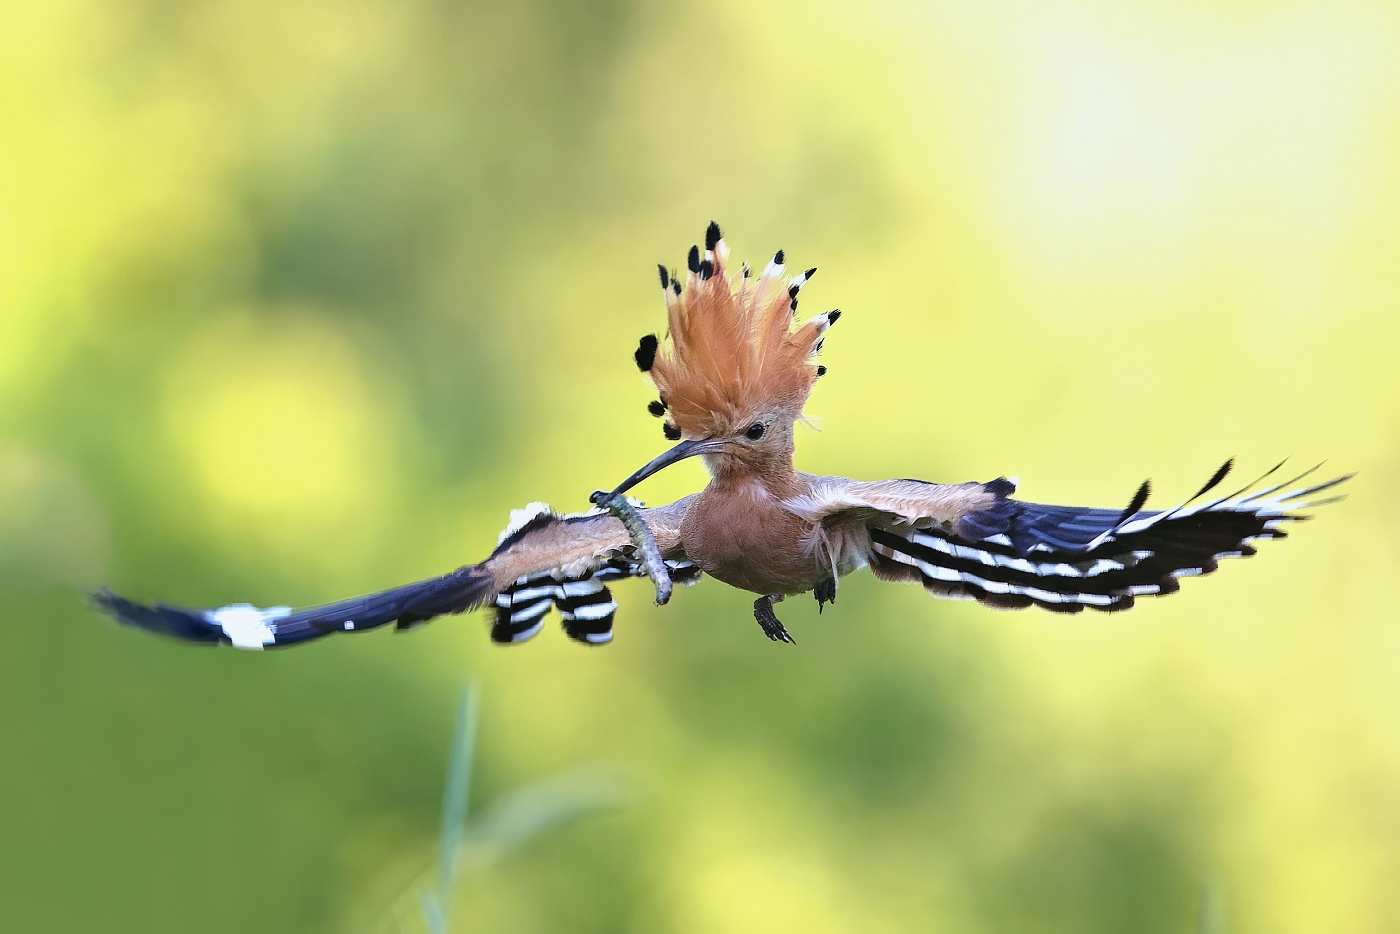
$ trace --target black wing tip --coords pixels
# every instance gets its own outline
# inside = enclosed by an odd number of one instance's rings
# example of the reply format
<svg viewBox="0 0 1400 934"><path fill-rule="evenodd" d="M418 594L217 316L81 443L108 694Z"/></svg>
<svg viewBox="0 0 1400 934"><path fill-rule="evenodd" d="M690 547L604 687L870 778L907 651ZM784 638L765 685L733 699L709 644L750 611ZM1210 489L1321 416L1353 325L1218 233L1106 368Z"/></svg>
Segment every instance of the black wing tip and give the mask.
<svg viewBox="0 0 1400 934"><path fill-rule="evenodd" d="M1114 526L1121 525L1142 509L1151 494L1151 482L1150 477L1140 485L1129 504L1120 515Z"/></svg>
<svg viewBox="0 0 1400 934"><path fill-rule="evenodd" d="M613 638L613 622L615 613L596 620L561 620L561 627L569 639L575 643L594 649L602 648L610 644Z"/></svg>
<svg viewBox="0 0 1400 934"><path fill-rule="evenodd" d="M1211 478L1192 498L1193 500L1202 496L1221 483L1234 467L1235 462L1235 458L1232 456L1223 463L1216 471Z"/></svg>
<svg viewBox="0 0 1400 934"><path fill-rule="evenodd" d="M92 608L125 624L145 628L151 628L149 622L153 614L157 614L160 608L137 603L120 596L109 588L104 586L98 590L87 594L88 602Z"/></svg>
<svg viewBox="0 0 1400 934"><path fill-rule="evenodd" d="M1357 475L1355 471L1302 489L1292 491L1281 497L1281 501L1286 502L1328 490L1347 482ZM1305 507L1322 505L1346 498L1346 494L1340 494L1325 500L1315 500L1299 505Z"/></svg>
<svg viewBox="0 0 1400 934"><path fill-rule="evenodd" d="M1005 477L999 477L983 484L983 490L1000 498L1005 498L1015 493L1017 489L1017 484L1013 481Z"/></svg>
<svg viewBox="0 0 1400 934"><path fill-rule="evenodd" d="M94 591L85 592L86 602L94 609L109 615L116 615L116 606L127 602L108 587L104 586Z"/></svg>
<svg viewBox="0 0 1400 934"><path fill-rule="evenodd" d="M104 587L88 595L89 603L94 609L125 625L178 638L187 641L210 644L216 644L226 640L219 631L204 619L203 614L161 604L147 605L129 600Z"/></svg>

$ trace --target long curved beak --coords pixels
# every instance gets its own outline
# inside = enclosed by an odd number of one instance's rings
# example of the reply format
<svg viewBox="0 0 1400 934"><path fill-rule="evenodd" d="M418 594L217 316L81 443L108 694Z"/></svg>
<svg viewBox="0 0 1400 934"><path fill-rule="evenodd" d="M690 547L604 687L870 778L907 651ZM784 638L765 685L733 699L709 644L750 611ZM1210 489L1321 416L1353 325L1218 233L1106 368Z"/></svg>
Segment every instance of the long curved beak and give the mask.
<svg viewBox="0 0 1400 934"><path fill-rule="evenodd" d="M600 504L613 497L622 494L650 476L675 463L690 457L718 450L724 445L724 441L712 439L682 441L654 459L632 474L610 493L596 492L590 497L590 501L596 504Z"/></svg>

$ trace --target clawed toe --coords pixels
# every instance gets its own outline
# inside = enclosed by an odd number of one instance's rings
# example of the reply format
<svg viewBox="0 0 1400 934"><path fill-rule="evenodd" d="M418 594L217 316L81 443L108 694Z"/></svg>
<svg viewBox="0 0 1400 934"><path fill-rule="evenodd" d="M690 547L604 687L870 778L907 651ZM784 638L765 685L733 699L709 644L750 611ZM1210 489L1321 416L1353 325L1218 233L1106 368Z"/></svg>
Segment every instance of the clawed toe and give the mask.
<svg viewBox="0 0 1400 934"><path fill-rule="evenodd" d="M765 596L756 601L754 605L754 614L765 635L771 640L795 645L796 641L777 617L771 606L777 600L781 600L781 596Z"/></svg>

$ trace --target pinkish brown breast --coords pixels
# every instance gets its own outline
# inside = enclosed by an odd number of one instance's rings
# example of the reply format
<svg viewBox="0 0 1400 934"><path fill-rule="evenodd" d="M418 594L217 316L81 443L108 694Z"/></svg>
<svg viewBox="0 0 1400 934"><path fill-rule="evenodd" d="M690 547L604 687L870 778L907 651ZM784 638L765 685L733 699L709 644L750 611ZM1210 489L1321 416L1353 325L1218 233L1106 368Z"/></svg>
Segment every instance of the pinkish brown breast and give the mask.
<svg viewBox="0 0 1400 934"><path fill-rule="evenodd" d="M781 507L780 501L755 479L731 484L713 483L690 504L681 525L681 540L687 556L708 574L729 585L763 595L789 595L807 592L832 573L820 560L819 551L811 548L813 524Z"/></svg>

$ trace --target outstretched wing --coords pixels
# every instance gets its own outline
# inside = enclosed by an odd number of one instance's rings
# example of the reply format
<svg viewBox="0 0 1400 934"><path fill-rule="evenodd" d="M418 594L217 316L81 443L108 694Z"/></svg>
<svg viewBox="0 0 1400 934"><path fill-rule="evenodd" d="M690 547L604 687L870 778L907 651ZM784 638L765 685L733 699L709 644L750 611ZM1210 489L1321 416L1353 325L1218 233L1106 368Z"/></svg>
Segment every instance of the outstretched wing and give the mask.
<svg viewBox="0 0 1400 934"><path fill-rule="evenodd" d="M906 480L830 487L815 486L809 509L824 500L830 507L822 517L824 526L836 532L854 520L868 536L868 560L876 576L892 580L917 580L936 596L977 601L1000 608L1040 607L1073 614L1087 608L1109 611L1131 608L1137 596L1172 593L1179 589L1179 578L1215 571L1220 558L1253 555L1253 540L1286 537L1285 524L1308 518L1298 512L1343 498L1308 499L1349 479L1351 474L1299 489L1294 486L1313 470L1273 487L1255 489L1281 465L1234 494L1212 500L1202 499L1228 475L1233 463L1228 461L1194 497L1171 510L1142 511L1150 488L1145 482L1124 511L1045 505L1010 499L1016 484L1003 478L987 484L938 485Z"/></svg>
<svg viewBox="0 0 1400 934"><path fill-rule="evenodd" d="M347 600L301 609L285 606L261 608L243 602L206 610L134 603L106 589L93 596L96 606L124 623L189 641L230 645L248 650L294 645L336 632L369 630L394 622L398 629L411 628L439 615L461 612L491 604L495 615L490 635L495 642L521 642L537 633L550 605L559 610L569 637L593 645L611 639L611 620L616 607L604 582L644 574L634 559L632 543L621 521L597 510L575 515L558 515L539 502L514 513L491 556L479 564L464 566L446 575ZM686 559L680 545L679 526L690 496L665 507L638 510L655 536L674 580L690 584L700 573Z"/></svg>

